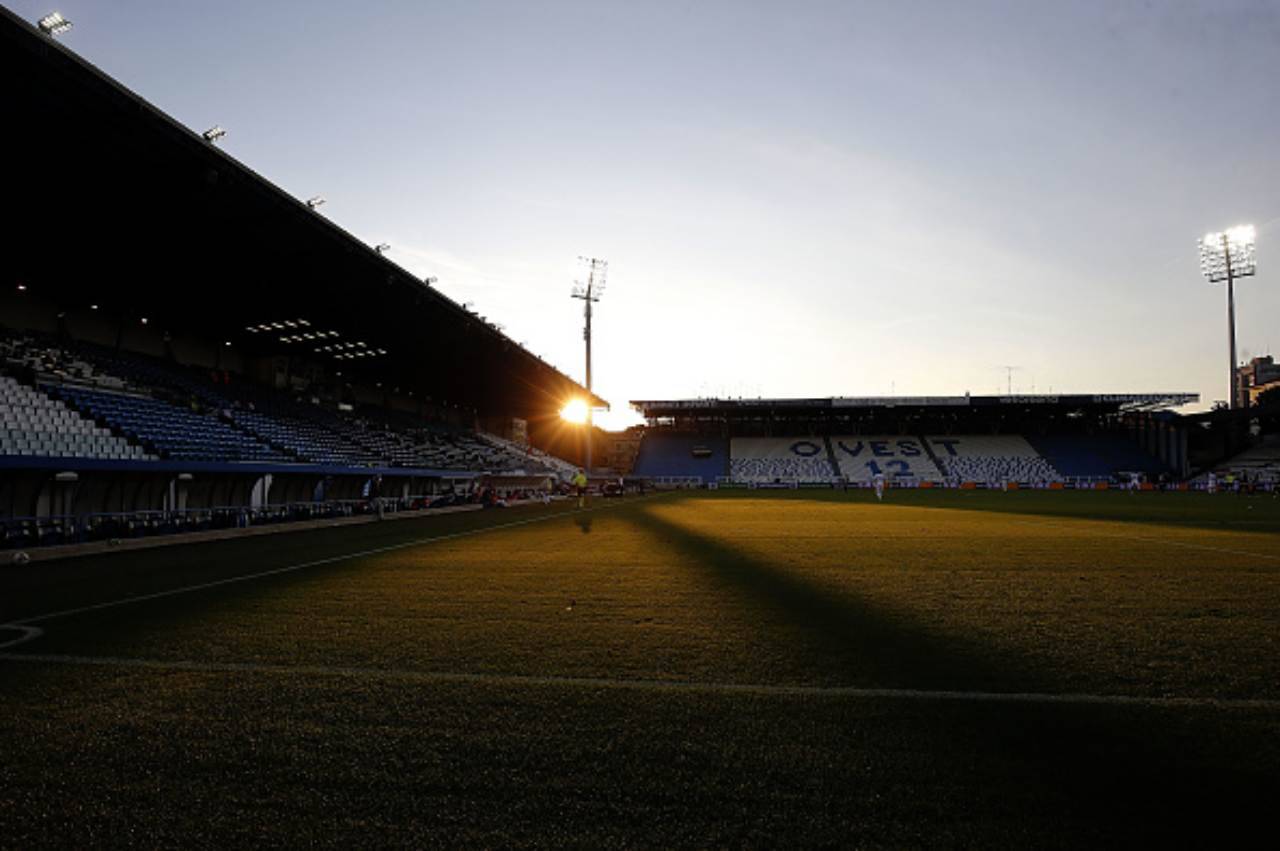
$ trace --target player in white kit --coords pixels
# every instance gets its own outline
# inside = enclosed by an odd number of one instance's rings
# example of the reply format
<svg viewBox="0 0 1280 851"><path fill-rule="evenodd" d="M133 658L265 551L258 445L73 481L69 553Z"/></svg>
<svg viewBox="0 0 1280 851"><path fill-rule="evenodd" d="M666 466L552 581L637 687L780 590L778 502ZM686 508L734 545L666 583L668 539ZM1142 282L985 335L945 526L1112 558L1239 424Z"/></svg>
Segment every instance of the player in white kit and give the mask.
<svg viewBox="0 0 1280 851"><path fill-rule="evenodd" d="M885 488L885 479L882 473L876 473L873 477L872 481L876 497L878 501L882 501Z"/></svg>

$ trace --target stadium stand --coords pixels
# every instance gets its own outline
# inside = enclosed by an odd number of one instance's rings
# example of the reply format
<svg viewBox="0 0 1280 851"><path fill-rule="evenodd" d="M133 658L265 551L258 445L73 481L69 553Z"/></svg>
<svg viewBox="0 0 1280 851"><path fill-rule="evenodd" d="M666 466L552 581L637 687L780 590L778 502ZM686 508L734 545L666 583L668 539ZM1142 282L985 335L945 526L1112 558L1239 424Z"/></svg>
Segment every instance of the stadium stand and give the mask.
<svg viewBox="0 0 1280 851"><path fill-rule="evenodd" d="M32 374L48 381L63 382L74 382L86 385L120 390L126 388L126 382L120 378L102 373L91 363L68 352L59 346L39 335L14 331L0 327L0 361L7 368L15 372Z"/></svg>
<svg viewBox="0 0 1280 851"><path fill-rule="evenodd" d="M7 368L30 374L53 399L32 390L28 391L63 412L57 419L78 417L97 439L84 448L75 440L64 449L81 453L69 457L154 458L189 461L299 463L352 468L381 466L448 471L570 475L574 466L546 454L492 436L430 425L409 413L366 407L354 413L339 413L335 400L324 406L319 398L254 385L224 372L215 384L209 372L147 355L33 333L0 329L0 359ZM16 429L4 441L3 453L49 454L48 441L22 434ZM97 445L110 438L119 445Z"/></svg>
<svg viewBox="0 0 1280 851"><path fill-rule="evenodd" d="M1032 448L1050 463L1064 478L1110 478L1122 472L1140 472L1153 476L1166 471L1166 466L1153 456L1145 452L1126 436L1114 434L1063 434L1065 435L1029 436L1027 439Z"/></svg>
<svg viewBox="0 0 1280 851"><path fill-rule="evenodd" d="M831 438L831 446L842 476L850 482L865 483L871 481L878 472L890 480L922 481L939 481L942 475L931 458L922 440L912 436L865 436L839 436Z"/></svg>
<svg viewBox="0 0 1280 851"><path fill-rule="evenodd" d="M927 437L928 446L947 478L955 481L994 483L1008 482L1025 483L1043 483L1061 481L1063 477L1053 465L1039 454L1026 439L1018 435L964 435L948 437Z"/></svg>
<svg viewBox="0 0 1280 851"><path fill-rule="evenodd" d="M831 466L824 438L788 438L736 437L731 440L730 475L735 482L771 482L776 481L829 482L837 477Z"/></svg>
<svg viewBox="0 0 1280 851"><path fill-rule="evenodd" d="M478 423L522 423L528 441L551 449L566 399L597 396L457 301L338 226L34 29L0 9L0 61L10 82L5 112L24 132L5 135L10 162L77 160L76 172L13 169L5 190L20 220L8 229L0 290L0 515L5 546L84 539L85 535L136 535L290 520L397 505L417 506L478 491L546 484L535 474L567 465L477 433ZM116 202L109 217L67 199L110 196ZM49 222L75 251L49 251Z"/></svg>
<svg viewBox="0 0 1280 851"><path fill-rule="evenodd" d="M290 457L215 417L152 398L128 394L65 386L50 389L85 414L128 436L162 457L176 460L237 462L244 461L290 461Z"/></svg>
<svg viewBox="0 0 1280 851"><path fill-rule="evenodd" d="M469 469L513 473L530 468L533 462L526 456L520 456L470 433L429 431L423 433L429 439L430 456L442 469L459 470Z"/></svg>
<svg viewBox="0 0 1280 851"><path fill-rule="evenodd" d="M229 416L235 424L264 442L285 452L297 460L318 464L348 466L370 466L388 459L359 445L336 429L327 428L319 422L277 414L269 415L254 411L232 409Z"/></svg>
<svg viewBox="0 0 1280 851"><path fill-rule="evenodd" d="M634 470L636 476L656 479L697 479L708 485L729 474L729 444L724 438L701 435L675 433L658 430L644 435L637 454Z"/></svg>
<svg viewBox="0 0 1280 851"><path fill-rule="evenodd" d="M141 446L134 445L68 407L63 401L52 398L7 376L0 376L0 455L34 456L97 459L149 459L155 457L146 453Z"/></svg>
<svg viewBox="0 0 1280 851"><path fill-rule="evenodd" d="M489 443L509 456L511 462L517 463L524 469L533 473L547 473L555 475L564 480L571 478L578 469L575 465L530 446L526 447L487 432L481 432L477 434L481 440Z"/></svg>
<svg viewBox="0 0 1280 851"><path fill-rule="evenodd" d="M1267 436L1257 445L1214 466L1214 471L1221 475L1232 474L1248 484L1280 484L1280 433ZM1206 484L1208 477L1208 470L1195 478L1192 484L1201 485Z"/></svg>

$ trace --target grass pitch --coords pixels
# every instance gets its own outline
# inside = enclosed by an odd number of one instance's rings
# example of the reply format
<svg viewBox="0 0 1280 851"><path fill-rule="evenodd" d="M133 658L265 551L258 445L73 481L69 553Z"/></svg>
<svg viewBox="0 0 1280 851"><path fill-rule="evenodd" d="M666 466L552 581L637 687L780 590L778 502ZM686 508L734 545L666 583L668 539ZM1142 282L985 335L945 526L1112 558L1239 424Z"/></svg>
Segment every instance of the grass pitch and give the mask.
<svg viewBox="0 0 1280 851"><path fill-rule="evenodd" d="M591 512L525 508L177 547L7 569L0 578L0 623L31 621L44 635L0 653L0 847L112 844L704 846L1102 845L1231 843L1265 827L1280 783L1280 501L1185 494L893 492L883 505L860 493L813 492L681 494L595 505Z"/></svg>

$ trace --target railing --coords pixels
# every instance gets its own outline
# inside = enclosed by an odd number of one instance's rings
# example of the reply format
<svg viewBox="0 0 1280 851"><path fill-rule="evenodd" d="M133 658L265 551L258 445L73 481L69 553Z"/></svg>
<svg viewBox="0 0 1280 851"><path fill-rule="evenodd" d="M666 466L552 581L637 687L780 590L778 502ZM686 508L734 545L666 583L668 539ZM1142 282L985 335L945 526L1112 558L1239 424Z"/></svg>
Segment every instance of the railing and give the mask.
<svg viewBox="0 0 1280 851"><path fill-rule="evenodd" d="M747 479L724 476L717 478L717 484L722 487L757 489L864 488L869 488L873 486L872 480L848 480L840 478L816 479L804 479L792 477L775 477L771 479ZM910 477L886 478L885 482L888 487L907 488L915 488L927 485L941 485L941 483Z"/></svg>
<svg viewBox="0 0 1280 851"><path fill-rule="evenodd" d="M782 477L770 479L745 479L728 476L719 476L714 485L720 488L771 489L832 488L868 489L874 486L873 480L847 480L835 478L828 480L810 480ZM979 481L963 478L929 479L916 477L897 476L885 478L885 485L890 488L961 488L1000 489L1006 486L1005 480ZM1061 480L1056 479L1030 480L1010 479L1006 481L1009 486L1027 489L1047 489L1058 483L1069 489L1090 489L1101 483L1111 483L1110 477L1068 477ZM662 480L655 477L654 482Z"/></svg>
<svg viewBox="0 0 1280 851"><path fill-rule="evenodd" d="M705 484L702 476L655 476L653 477L645 477L652 486L659 489L667 488L686 489L700 488Z"/></svg>
<svg viewBox="0 0 1280 851"><path fill-rule="evenodd" d="M117 539L127 539L193 532L346 517L378 513L380 501L383 514L426 507L430 501L429 496L404 498L383 498L376 502L369 499L283 503L258 507L230 506L177 510L156 510L0 519L0 550L16 549Z"/></svg>

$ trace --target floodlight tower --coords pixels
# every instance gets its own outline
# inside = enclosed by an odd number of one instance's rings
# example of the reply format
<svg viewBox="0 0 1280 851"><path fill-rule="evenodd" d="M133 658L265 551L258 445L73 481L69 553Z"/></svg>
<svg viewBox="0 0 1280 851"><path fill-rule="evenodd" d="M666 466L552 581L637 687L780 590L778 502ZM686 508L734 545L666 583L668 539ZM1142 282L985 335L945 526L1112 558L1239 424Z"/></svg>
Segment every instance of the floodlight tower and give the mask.
<svg viewBox="0 0 1280 851"><path fill-rule="evenodd" d="M1235 319L1233 283L1235 279L1252 276L1256 273L1256 231L1252 225L1240 225L1225 231L1206 234L1199 242L1201 271L1211 284L1226 280L1229 346L1229 408L1234 409L1238 406Z"/></svg>
<svg viewBox="0 0 1280 851"><path fill-rule="evenodd" d="M592 338L591 323L593 310L592 305L600 300L606 285L607 261L580 256L579 260L587 264L587 280L585 284L580 281L576 282L570 297L584 301L585 380L585 386L588 394L586 422L585 471L589 476L592 462L592 436L593 414L592 383Z"/></svg>
<svg viewBox="0 0 1280 851"><path fill-rule="evenodd" d="M1015 365L1001 365L996 368L1006 371L1007 385L1006 392L1007 396L1012 396L1012 373L1015 371L1021 371L1022 367Z"/></svg>

